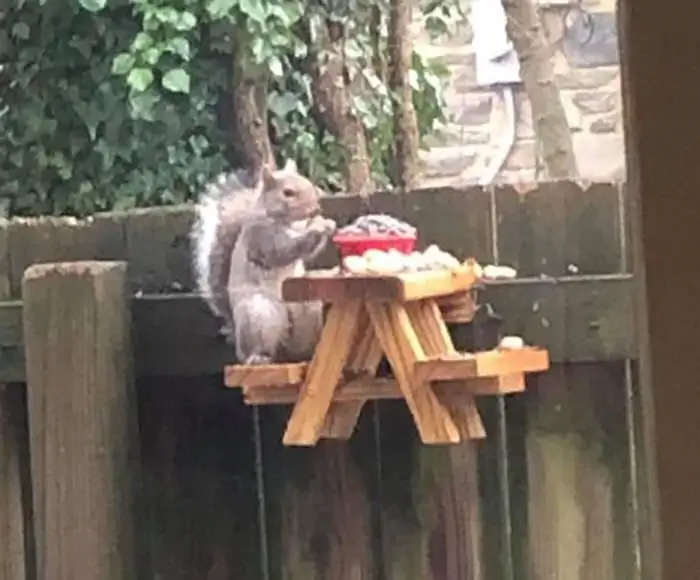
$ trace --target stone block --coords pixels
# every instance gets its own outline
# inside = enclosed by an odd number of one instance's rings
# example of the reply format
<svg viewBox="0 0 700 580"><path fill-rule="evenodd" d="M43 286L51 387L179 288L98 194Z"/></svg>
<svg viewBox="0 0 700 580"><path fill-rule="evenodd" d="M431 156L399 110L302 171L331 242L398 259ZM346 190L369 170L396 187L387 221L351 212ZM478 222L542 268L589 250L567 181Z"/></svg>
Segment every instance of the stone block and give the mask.
<svg viewBox="0 0 700 580"><path fill-rule="evenodd" d="M536 154L537 148L534 140L518 141L512 148L503 168L505 170L521 170L535 167L537 159Z"/></svg>
<svg viewBox="0 0 700 580"><path fill-rule="evenodd" d="M458 108L455 120L456 123L463 126L469 126L482 125L490 121L493 104L493 95L489 92L483 92L481 93L473 93L461 95L461 100L455 102Z"/></svg>
<svg viewBox="0 0 700 580"><path fill-rule="evenodd" d="M556 82L560 89L565 90L590 89L600 88L605 86L619 78L619 67L608 67L585 69L587 68L573 68L569 67L564 70L558 71L556 75Z"/></svg>
<svg viewBox="0 0 700 580"><path fill-rule="evenodd" d="M473 53L464 57L459 65L451 66L449 70L450 74L450 86L456 91L462 93L467 93L473 90L477 87L476 82L475 58Z"/></svg>
<svg viewBox="0 0 700 580"><path fill-rule="evenodd" d="M453 176L458 175L472 167L476 164L479 158L479 153L474 147L455 146L451 147L437 147L430 150L423 150L420 155L425 178L431 178Z"/></svg>
<svg viewBox="0 0 700 580"><path fill-rule="evenodd" d="M616 17L614 13L604 12L578 12L572 14L567 20L567 31L562 41L562 50L570 64L575 67L588 68L619 64L619 59Z"/></svg>
<svg viewBox="0 0 700 580"><path fill-rule="evenodd" d="M582 178L594 181L612 181L623 180L626 174L625 169L625 152L623 135L619 133L598 134L584 133L579 133L573 136L574 152L576 157L579 173Z"/></svg>
<svg viewBox="0 0 700 580"><path fill-rule="evenodd" d="M618 101L618 95L611 91L578 91L573 96L573 102L580 111L584 114L599 114L608 113L616 109Z"/></svg>
<svg viewBox="0 0 700 580"><path fill-rule="evenodd" d="M617 131L618 127L621 123L620 115L616 113L611 113L609 114L601 115L590 123L589 127L589 131L594 134L611 133Z"/></svg>

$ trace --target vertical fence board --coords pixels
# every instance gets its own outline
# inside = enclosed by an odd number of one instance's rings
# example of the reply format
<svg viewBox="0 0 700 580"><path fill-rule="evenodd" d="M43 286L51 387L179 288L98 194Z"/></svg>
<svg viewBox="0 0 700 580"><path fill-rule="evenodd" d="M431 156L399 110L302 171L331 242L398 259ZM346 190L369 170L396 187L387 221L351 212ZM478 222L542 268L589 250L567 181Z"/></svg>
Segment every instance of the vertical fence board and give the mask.
<svg viewBox="0 0 700 580"><path fill-rule="evenodd" d="M222 388L222 376L188 378L154 377L138 381L139 418L144 476L144 541L148 542L150 554L150 578L177 580L260 580L260 543L253 434L252 409L243 405L240 392Z"/></svg>
<svg viewBox="0 0 700 580"><path fill-rule="evenodd" d="M488 432L486 441L468 442L453 446L425 446L418 440L415 425L402 401L380 402L381 502L382 549L384 578L404 578L408 580L480 580L487 577L502 577L507 566L499 549L504 533L501 507L507 490L499 479L498 468L500 448L498 444L499 420L493 405L479 405ZM476 187L468 191L446 190L427 190L405 194L405 219L418 226L422 248L433 242L461 258L473 256L486 263L493 261L490 200L488 192ZM456 346L463 347L468 328L457 325L451 329ZM484 511L483 505L495 508Z"/></svg>
<svg viewBox="0 0 700 580"><path fill-rule="evenodd" d="M38 577L60 580L132 580L138 577L135 555L134 484L139 472L136 437L136 410L131 373L130 329L124 264L115 261L33 265L25 274L22 287L24 304L23 314L27 372L35 525Z"/></svg>
<svg viewBox="0 0 700 580"><path fill-rule="evenodd" d="M264 499L267 518L269 565L270 579L277 580L370 580L381 577L379 567L377 513L377 462L373 404L364 407L353 437L348 441L322 440L313 448L286 448L280 443L290 411L289 407L261 408L261 418L265 490Z"/></svg>
<svg viewBox="0 0 700 580"><path fill-rule="evenodd" d="M22 386L17 384L0 384L0 577L4 580L25 580L31 566L26 564L26 559L32 556L25 549L25 535L29 533L26 524L31 515L30 507L26 501L29 483L26 475L28 466L26 416ZM7 222L0 223L0 300L10 298L10 272Z"/></svg>
<svg viewBox="0 0 700 580"><path fill-rule="evenodd" d="M32 264L62 261L93 260L120 260L124 258L123 227L118 215L110 214L82 220L67 218L48 217L17 219L11 221L8 229L11 272L11 297L19 297L22 279L25 269Z"/></svg>
<svg viewBox="0 0 700 580"><path fill-rule="evenodd" d="M192 277L189 236L194 215L191 207L187 206L161 207L156 211L147 209L131 211L124 215L122 223L125 230L126 255L129 263L131 285L134 290L146 293L161 292L175 292L194 287Z"/></svg>
<svg viewBox="0 0 700 580"><path fill-rule="evenodd" d="M595 185L584 191L574 183L558 182L549 184L540 184L536 190L522 195L510 187L497 188L496 195L499 254L500 263L515 267L520 277L545 275L552 276L562 276L574 274L601 274L618 272L620 264L620 249L619 214L617 190L615 184Z"/></svg>
<svg viewBox="0 0 700 580"><path fill-rule="evenodd" d="M529 380L529 388L524 395L509 397L507 406L513 512L513 535L516 577L534 580L549 577L567 580L632 578L631 538L618 522L628 522L630 493L629 441L627 436L625 382L621 364L614 370L602 365L560 366ZM601 185L582 190L573 184L540 185L537 191L523 195L505 188L496 192L499 251L502 262L514 265L521 275L539 275L604 274L620 272L623 261L620 203L616 185ZM568 320L549 321L543 314L541 323L562 326L563 351L571 340L585 340L586 332L573 332ZM598 296L582 297L576 308L598 308L600 317L616 316L600 307ZM599 328L608 328L607 320L601 320ZM531 296L535 310L539 301Z"/></svg>

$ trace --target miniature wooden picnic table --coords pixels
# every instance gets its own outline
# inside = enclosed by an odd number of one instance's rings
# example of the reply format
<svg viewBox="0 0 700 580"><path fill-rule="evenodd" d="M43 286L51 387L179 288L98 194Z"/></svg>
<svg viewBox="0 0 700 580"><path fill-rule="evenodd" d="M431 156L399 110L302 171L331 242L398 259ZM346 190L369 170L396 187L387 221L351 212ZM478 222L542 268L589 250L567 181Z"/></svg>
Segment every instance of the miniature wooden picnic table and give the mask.
<svg viewBox="0 0 700 580"><path fill-rule="evenodd" d="M427 444L455 443L485 437L484 427L474 401L474 395L501 395L525 389L525 373L544 371L550 366L547 350L529 347L510 350L498 349L473 353L456 352L446 322L468 322L473 318L474 306L470 290L477 281L474 268L466 266L456 270L415 272L392 275L366 275L340 274L336 271L312 271L301 277L286 279L282 291L284 300L290 302L321 300L329 306L320 338L312 360L307 363L261 365L232 365L226 368L226 386L242 388L247 404L294 404L283 439L285 445L312 446L321 438L347 439L351 436L364 403L373 399L405 399L423 442ZM384 355L393 370L393 379L377 378L375 374Z"/></svg>

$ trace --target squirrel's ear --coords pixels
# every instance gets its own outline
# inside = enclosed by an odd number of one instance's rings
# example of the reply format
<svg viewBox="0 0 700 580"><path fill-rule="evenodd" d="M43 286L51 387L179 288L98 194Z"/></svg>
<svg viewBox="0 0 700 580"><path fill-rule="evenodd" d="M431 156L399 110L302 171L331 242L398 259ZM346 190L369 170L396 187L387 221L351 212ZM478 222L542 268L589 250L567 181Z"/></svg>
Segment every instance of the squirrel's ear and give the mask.
<svg viewBox="0 0 700 580"><path fill-rule="evenodd" d="M288 173L298 173L298 170L296 162L292 159L288 159L286 162L283 170Z"/></svg>
<svg viewBox="0 0 700 580"><path fill-rule="evenodd" d="M274 186L276 181L273 170L270 165L264 164L261 169L261 180L264 187L266 188Z"/></svg>

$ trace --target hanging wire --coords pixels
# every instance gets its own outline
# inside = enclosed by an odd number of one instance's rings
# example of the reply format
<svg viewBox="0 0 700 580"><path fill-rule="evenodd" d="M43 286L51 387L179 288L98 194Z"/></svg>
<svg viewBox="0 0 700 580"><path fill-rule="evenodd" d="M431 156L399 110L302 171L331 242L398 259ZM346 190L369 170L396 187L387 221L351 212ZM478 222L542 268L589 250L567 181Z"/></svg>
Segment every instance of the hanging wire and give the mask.
<svg viewBox="0 0 700 580"><path fill-rule="evenodd" d="M262 580L270 580L268 540L267 528L266 501L264 486L264 472L262 442L259 407L254 406L253 411L254 433L255 459L256 489L257 487L259 536Z"/></svg>

